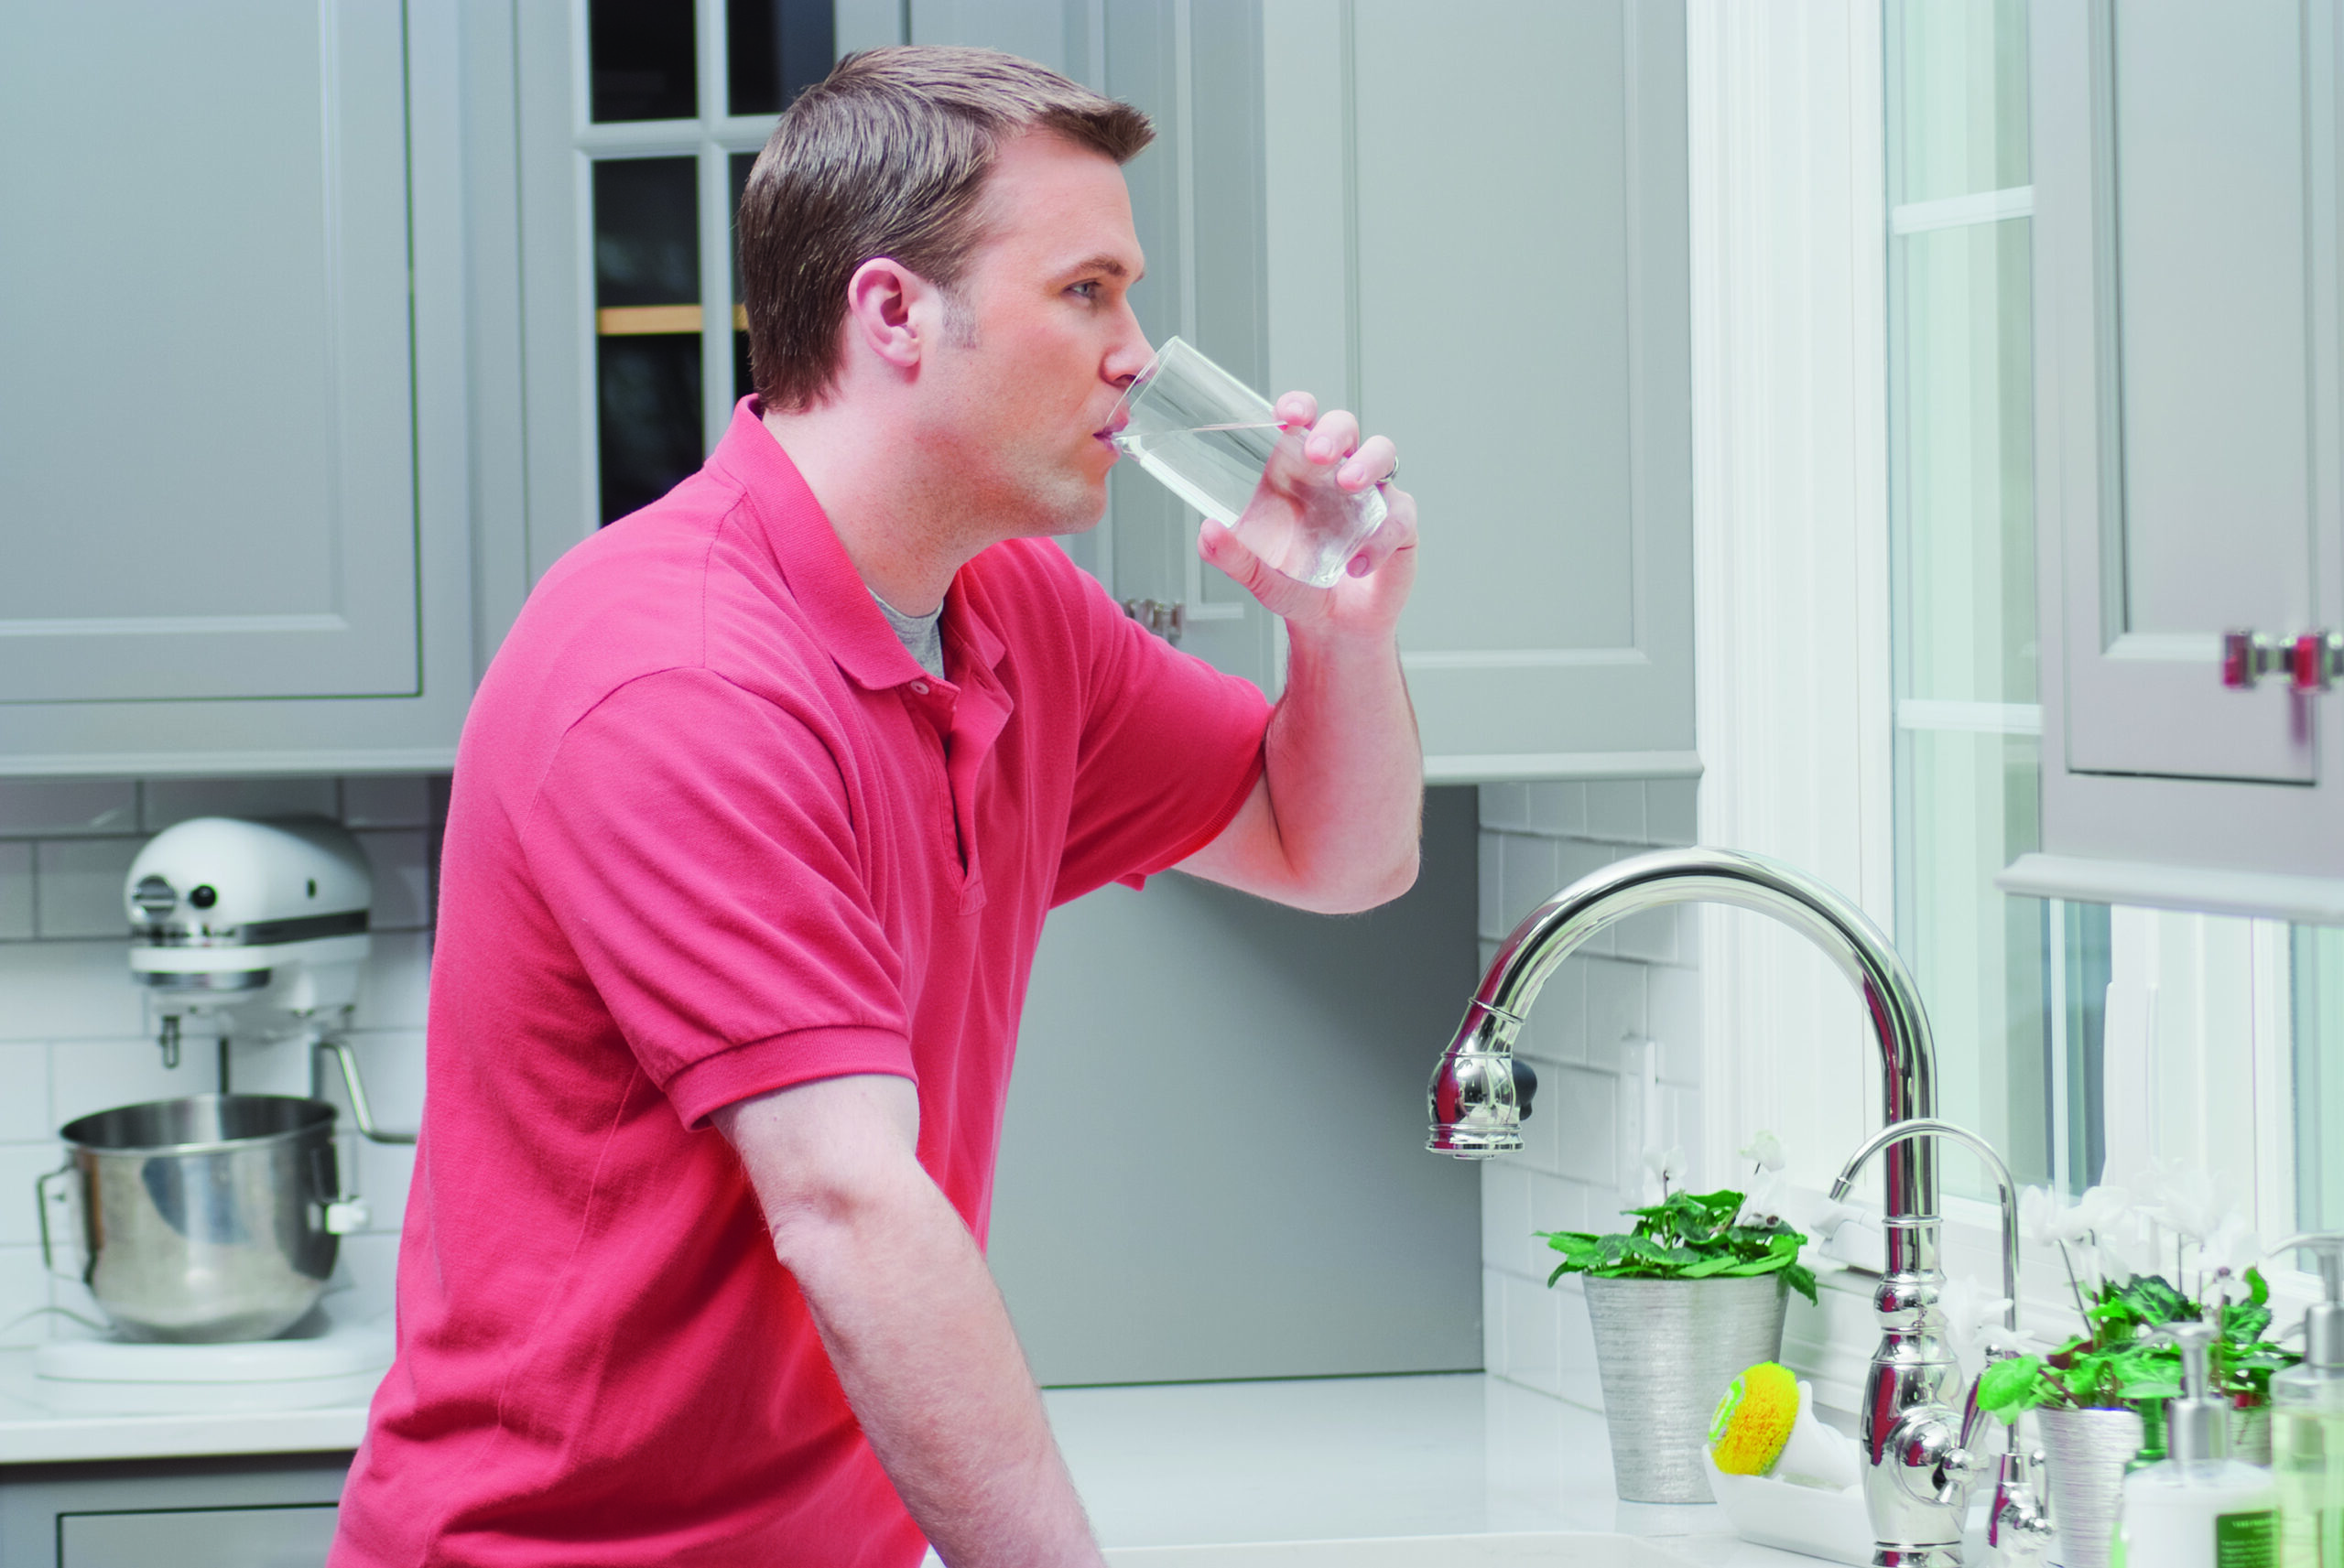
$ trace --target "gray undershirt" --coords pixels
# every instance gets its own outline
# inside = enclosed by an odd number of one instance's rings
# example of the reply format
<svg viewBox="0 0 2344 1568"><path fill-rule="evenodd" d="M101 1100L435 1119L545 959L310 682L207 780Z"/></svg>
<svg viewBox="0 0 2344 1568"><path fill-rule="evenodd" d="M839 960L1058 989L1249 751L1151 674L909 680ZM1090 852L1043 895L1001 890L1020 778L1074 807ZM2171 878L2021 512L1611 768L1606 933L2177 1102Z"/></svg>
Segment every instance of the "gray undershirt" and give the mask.
<svg viewBox="0 0 2344 1568"><path fill-rule="evenodd" d="M940 632L941 603L933 611L924 615L907 615L898 611L874 591L872 596L906 651L921 667L939 680L945 679L943 654Z"/></svg>

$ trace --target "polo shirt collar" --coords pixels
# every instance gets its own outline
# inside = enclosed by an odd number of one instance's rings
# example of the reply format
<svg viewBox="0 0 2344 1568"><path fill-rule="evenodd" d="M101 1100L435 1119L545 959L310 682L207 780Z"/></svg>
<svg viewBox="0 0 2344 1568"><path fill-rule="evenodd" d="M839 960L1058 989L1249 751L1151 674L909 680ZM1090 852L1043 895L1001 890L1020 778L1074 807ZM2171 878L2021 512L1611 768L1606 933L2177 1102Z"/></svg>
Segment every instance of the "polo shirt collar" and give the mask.
<svg viewBox="0 0 2344 1568"><path fill-rule="evenodd" d="M743 397L711 462L740 481L775 562L792 595L844 674L866 689L880 691L930 678L890 628L823 510L787 453L763 423L754 395ZM949 640L960 641L988 671L999 664L1005 644L967 599L956 576L942 623Z"/></svg>

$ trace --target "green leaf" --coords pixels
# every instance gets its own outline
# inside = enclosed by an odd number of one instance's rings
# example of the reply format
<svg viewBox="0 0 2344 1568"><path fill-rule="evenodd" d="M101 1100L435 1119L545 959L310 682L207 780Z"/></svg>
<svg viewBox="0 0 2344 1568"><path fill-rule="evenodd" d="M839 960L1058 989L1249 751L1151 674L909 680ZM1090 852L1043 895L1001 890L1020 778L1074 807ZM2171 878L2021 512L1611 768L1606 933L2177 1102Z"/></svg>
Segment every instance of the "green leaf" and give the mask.
<svg viewBox="0 0 2344 1568"><path fill-rule="evenodd" d="M2244 1271L2242 1276L2250 1288L2249 1305L2261 1308L2268 1303L2270 1292L2267 1281L2258 1267L2250 1265Z"/></svg>
<svg viewBox="0 0 2344 1568"><path fill-rule="evenodd" d="M1981 1373L1977 1385L1977 1401L1980 1408L1998 1416L2007 1423L2013 1423L2020 1412L2036 1405L2035 1390L2042 1379L2043 1364L2040 1357L2023 1356L1991 1363Z"/></svg>

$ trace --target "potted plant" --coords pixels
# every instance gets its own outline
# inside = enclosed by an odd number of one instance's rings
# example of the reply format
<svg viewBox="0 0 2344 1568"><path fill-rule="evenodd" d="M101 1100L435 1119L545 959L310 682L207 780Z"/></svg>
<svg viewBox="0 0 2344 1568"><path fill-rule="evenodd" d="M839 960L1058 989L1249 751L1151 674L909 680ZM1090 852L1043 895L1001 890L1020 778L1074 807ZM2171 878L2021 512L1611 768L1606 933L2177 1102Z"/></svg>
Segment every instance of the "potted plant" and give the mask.
<svg viewBox="0 0 2344 1568"><path fill-rule="evenodd" d="M1698 1456L1719 1400L1733 1378L1753 1364L1778 1359L1788 1290L1816 1300L1816 1277L1798 1260L1806 1237L1733 1189L1700 1194L1669 1190L1673 1173L1663 1162L1661 1202L1622 1211L1636 1222L1624 1233L1539 1232L1563 1258L1548 1278L1550 1287L1570 1273L1581 1276L1597 1355L1619 1497L1635 1502L1706 1503L1713 1500Z"/></svg>
<svg viewBox="0 0 2344 1568"><path fill-rule="evenodd" d="M2240 1220L2210 1215L2210 1206L2174 1201L2170 1193L2210 1186L2203 1179L2168 1171L2158 1175L2168 1200L2155 1207L2133 1208L2121 1188L2096 1187L2070 1207L2059 1206L2045 1189L2029 1189L2022 1205L2030 1235L2057 1243L2086 1330L2048 1354L2017 1356L1990 1365L1978 1384L1979 1405L2010 1423L2034 1410L2049 1462L2048 1478L2067 1568L2100 1568L2107 1563L2121 1477L2137 1456L2163 1456L2163 1402L2180 1392L2179 1356L2172 1344L2153 1342L2159 1329L2177 1322L2211 1322L2220 1330L2208 1356L2212 1389L2230 1398L2232 1446L2241 1457L2269 1462L2268 1396L2271 1376L2301 1357L2263 1336L2272 1323L2267 1285L2257 1268L2241 1265L2253 1248ZM2171 1275L2141 1270L2126 1259L2122 1236L2146 1238L2146 1260L2162 1260L2165 1235L2173 1237Z"/></svg>

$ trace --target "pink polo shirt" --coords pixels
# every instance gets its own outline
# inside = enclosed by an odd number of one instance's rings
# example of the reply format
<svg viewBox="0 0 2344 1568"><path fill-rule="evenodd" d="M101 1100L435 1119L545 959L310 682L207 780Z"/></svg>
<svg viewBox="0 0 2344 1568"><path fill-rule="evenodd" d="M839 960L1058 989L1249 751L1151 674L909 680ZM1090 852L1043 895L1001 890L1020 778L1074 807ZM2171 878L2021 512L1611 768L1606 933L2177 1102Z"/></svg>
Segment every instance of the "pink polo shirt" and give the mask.
<svg viewBox="0 0 2344 1568"><path fill-rule="evenodd" d="M1210 842L1257 778L1266 705L1257 690L1147 636L1047 541L999 544L960 569L942 619L949 683L926 675L897 643L795 469L745 402L707 467L667 497L572 550L539 584L486 676L464 730L447 830L430 1005L425 1124L399 1255L397 1359L377 1395L343 1500L332 1564L793 1564L911 1568L925 1545L858 1428L733 1152L707 1119L724 1104L822 1076L877 1071L915 1079L921 1110L917 1157L982 1242L1020 1007L1047 910L1112 880L1139 881Z"/></svg>

